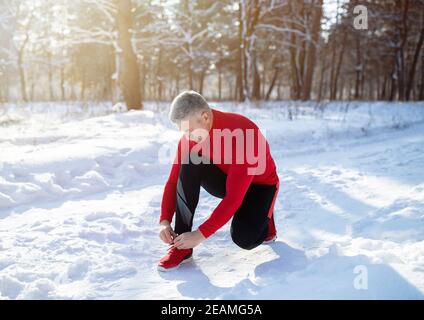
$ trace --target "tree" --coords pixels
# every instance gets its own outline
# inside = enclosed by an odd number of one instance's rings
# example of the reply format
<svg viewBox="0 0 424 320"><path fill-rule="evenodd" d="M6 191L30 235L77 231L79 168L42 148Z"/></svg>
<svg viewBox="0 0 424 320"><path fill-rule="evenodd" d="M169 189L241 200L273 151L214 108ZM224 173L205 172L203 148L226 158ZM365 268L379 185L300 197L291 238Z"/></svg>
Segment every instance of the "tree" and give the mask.
<svg viewBox="0 0 424 320"><path fill-rule="evenodd" d="M139 73L136 55L135 55L132 44L130 31L132 27L132 9L130 0L115 0L117 7L117 26L120 51L122 68L121 69L121 86L126 104L129 109L142 109L142 104L140 92L140 84Z"/></svg>

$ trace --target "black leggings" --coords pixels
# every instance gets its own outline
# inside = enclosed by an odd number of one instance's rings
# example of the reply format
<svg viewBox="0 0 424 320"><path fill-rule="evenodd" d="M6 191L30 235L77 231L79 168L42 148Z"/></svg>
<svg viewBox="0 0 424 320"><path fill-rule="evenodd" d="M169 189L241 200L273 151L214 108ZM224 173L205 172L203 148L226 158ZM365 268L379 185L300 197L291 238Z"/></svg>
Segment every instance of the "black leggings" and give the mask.
<svg viewBox="0 0 424 320"><path fill-rule="evenodd" d="M194 164L190 161L187 163L182 163L177 186L177 199L176 208L175 231L178 235L192 230L193 218L199 199L200 189L201 185L209 194L222 199L225 195L226 191L226 181L227 175L214 164ZM278 187L271 185L262 185L252 183L248 189L241 205L234 215L231 224L231 237L235 244L244 249L250 250L260 245L267 236L269 219L268 214Z"/></svg>

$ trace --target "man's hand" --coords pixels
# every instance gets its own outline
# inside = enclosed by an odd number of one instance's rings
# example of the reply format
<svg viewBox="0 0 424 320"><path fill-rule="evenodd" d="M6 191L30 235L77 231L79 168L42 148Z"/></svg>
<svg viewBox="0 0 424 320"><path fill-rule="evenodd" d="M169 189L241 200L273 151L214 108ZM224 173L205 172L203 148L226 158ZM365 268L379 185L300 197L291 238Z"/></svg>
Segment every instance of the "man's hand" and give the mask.
<svg viewBox="0 0 424 320"><path fill-rule="evenodd" d="M174 239L174 246L178 248L179 249L190 249L195 247L201 243L205 238L202 233L198 230L196 230L196 231L184 233L180 235Z"/></svg>
<svg viewBox="0 0 424 320"><path fill-rule="evenodd" d="M161 223L159 235L162 241L167 244L171 244L170 245L174 243L174 239L178 236L174 231L168 221L165 220L161 222Z"/></svg>

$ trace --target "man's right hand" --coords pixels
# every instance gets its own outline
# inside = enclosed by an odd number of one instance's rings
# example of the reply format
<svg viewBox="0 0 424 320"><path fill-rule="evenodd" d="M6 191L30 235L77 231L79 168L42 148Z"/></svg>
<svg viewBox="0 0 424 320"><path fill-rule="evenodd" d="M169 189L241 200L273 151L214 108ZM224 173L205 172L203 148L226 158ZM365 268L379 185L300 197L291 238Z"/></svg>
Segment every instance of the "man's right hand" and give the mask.
<svg viewBox="0 0 424 320"><path fill-rule="evenodd" d="M161 223L159 236L164 243L172 245L174 241L174 240L178 235L175 233L170 224L168 221L162 221Z"/></svg>

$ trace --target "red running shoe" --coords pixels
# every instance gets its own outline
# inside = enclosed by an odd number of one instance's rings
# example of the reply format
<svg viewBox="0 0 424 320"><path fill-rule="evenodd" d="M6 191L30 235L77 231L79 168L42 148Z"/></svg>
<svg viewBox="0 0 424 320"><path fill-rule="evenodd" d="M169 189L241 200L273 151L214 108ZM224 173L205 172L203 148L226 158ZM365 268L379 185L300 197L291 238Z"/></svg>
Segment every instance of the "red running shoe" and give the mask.
<svg viewBox="0 0 424 320"><path fill-rule="evenodd" d="M277 237L276 229L274 219L274 214L272 214L271 218L268 225L268 232L267 236L263 242L263 244L266 244L271 243L276 241Z"/></svg>
<svg viewBox="0 0 424 320"><path fill-rule="evenodd" d="M182 264L192 260L192 257L193 249L182 249L180 250L173 246L168 250L168 251L166 255L159 261L158 268L159 271L168 271L176 269Z"/></svg>

